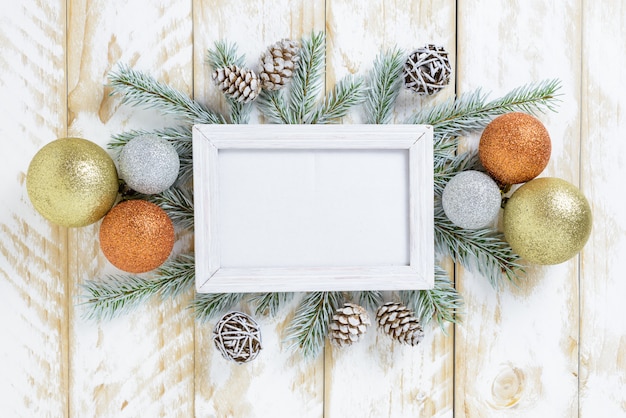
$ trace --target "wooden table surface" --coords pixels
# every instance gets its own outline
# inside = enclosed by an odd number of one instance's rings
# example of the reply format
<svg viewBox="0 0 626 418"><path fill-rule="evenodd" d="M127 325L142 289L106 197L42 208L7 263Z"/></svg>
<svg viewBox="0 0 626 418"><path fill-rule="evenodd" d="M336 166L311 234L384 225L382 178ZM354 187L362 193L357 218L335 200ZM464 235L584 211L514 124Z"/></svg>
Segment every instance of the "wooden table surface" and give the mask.
<svg viewBox="0 0 626 418"><path fill-rule="evenodd" d="M626 219L623 193L626 176L626 88L626 6L621 0L505 0L259 0L2 0L0 8L0 140L2 144L0 222L0 417L432 417L626 417L626 322L623 314L626 283L621 265L626 252ZM242 366L225 362L211 345L212 323L195 323L185 301L152 302L125 317L105 323L85 322L77 305L80 282L114 270L100 253L97 238L98 224L77 230L53 226L35 212L25 192L25 174L31 158L43 145L61 136L82 136L105 146L111 134L132 128L161 126L158 114L124 106L104 88L107 73L119 62L130 64L221 110L226 107L210 80L204 54L219 38L237 42L252 66L266 46L284 37L298 38L314 30L327 32L326 87L348 73L366 73L380 49L396 46L409 50L433 41L449 50L455 72L450 86L434 99L420 100L403 91L398 104L397 120L426 105L481 87L496 97L519 85L548 78L562 79L560 112L541 116L552 137L552 158L543 176L557 176L578 185L589 199L594 215L593 234L581 255L557 266L528 268L528 278L518 287L491 288L486 279L457 267L454 280L467 305L463 323L444 332L432 327L418 348L401 347L372 331L364 342L344 352L327 346L320 358L308 362L281 346L282 332L295 308L294 303L275 319L259 319L266 348L252 364ZM477 138L467 138L468 146L476 146Z"/></svg>

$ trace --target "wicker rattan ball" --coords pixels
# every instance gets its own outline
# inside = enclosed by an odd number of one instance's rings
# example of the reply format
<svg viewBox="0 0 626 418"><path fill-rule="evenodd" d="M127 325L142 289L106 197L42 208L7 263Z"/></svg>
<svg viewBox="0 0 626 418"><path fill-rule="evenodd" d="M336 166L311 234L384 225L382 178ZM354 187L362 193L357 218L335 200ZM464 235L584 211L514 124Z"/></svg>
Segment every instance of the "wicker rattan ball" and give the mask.
<svg viewBox="0 0 626 418"><path fill-rule="evenodd" d="M214 329L213 334L213 338L215 345L224 358L240 363L245 363L250 361L257 357L262 347L260 329L258 325L253 318L244 313L234 311L226 314L219 320Z"/></svg>
<svg viewBox="0 0 626 418"><path fill-rule="evenodd" d="M432 95L438 92L449 84L452 71L447 52L443 47L436 46L432 44L429 44L424 47L418 49L410 54L404 66L403 74L405 87L419 94L426 95Z"/></svg>

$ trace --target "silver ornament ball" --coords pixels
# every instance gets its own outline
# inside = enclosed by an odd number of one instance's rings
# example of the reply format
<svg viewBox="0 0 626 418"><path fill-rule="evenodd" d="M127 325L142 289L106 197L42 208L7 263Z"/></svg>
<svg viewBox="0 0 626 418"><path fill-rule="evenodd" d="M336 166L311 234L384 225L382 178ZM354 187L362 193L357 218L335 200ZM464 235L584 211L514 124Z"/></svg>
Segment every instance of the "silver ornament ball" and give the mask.
<svg viewBox="0 0 626 418"><path fill-rule="evenodd" d="M486 227L494 221L498 214L501 204L501 196L499 188L493 179L486 174L478 171L469 170L457 174L447 183L442 195L442 203L445 214L456 226L466 229L477 229Z"/></svg>
<svg viewBox="0 0 626 418"><path fill-rule="evenodd" d="M123 147L118 160L120 178L122 178L131 189L144 194L156 194L167 190L177 179L180 166L179 156L173 146L165 140L155 135L141 135L132 139Z"/></svg>

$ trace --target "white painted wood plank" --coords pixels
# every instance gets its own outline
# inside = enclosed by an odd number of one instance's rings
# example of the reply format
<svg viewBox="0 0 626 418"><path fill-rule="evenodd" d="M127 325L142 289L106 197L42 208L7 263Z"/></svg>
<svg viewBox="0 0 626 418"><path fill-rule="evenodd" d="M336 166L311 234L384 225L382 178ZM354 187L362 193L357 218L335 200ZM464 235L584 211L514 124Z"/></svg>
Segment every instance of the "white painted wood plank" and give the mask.
<svg viewBox="0 0 626 418"><path fill-rule="evenodd" d="M299 353L287 352L282 344L283 332L299 298L294 303L283 309L275 319L255 318L261 327L264 349L252 363L241 365L225 361L214 347L211 337L214 321L196 326L196 390L195 403L196 417L296 417L308 418L321 417L323 412L323 356L313 361L305 362ZM285 37L297 39L314 31L324 30L324 1L311 1L267 0L251 2L235 2L223 0L194 1L194 92L197 99L223 112L227 107L221 94L210 78L210 69L206 62L206 50L220 39L238 43L240 53L245 53L247 66L256 68L260 54L271 44ZM256 111L251 118L252 123L260 122ZM245 313L248 306L240 306Z"/></svg>
<svg viewBox="0 0 626 418"><path fill-rule="evenodd" d="M192 21L190 0L162 0L147 3L139 0L124 2L99 2L87 0L75 0L69 6L68 66L70 123L70 135L82 136L105 147L111 134L134 128L154 129L169 124L158 112L120 105L119 97L109 97L110 90L105 87L108 72L121 62L148 73L182 91L190 93L192 82ZM149 416L193 416L194 363L193 324L192 314L187 308L188 300L161 302L157 300L144 306L135 312L112 321L100 323L88 322L81 319L82 307L71 305L70 416L124 417ZM72 230L69 242L71 253L69 260L70 276L72 280L72 304L79 301L77 284L86 279L94 279L110 273L121 273L106 261L100 251L97 237L99 224L90 227Z"/></svg>
<svg viewBox="0 0 626 418"><path fill-rule="evenodd" d="M451 326L446 337L436 326L426 328L427 336L418 347L405 347L391 342L388 337L378 332L374 324L363 340L354 346L344 350L326 345L325 394L325 417L437 417L452 416L453 398L453 339ZM326 89L330 90L337 81L349 74L366 74L372 67L375 57L383 50L398 46L408 53L428 43L443 45L449 53L453 64L455 60L455 1L401 1L365 2L354 0L327 0L327 17L328 45ZM434 98L423 99L405 90L401 92L392 123L401 123L411 114L421 107L436 103L454 94L454 78L450 86ZM363 121L362 111L351 114L348 123ZM432 170L432 162L427 167Z"/></svg>
<svg viewBox="0 0 626 418"><path fill-rule="evenodd" d="M581 256L580 296L581 300L580 347L580 417L626 416L626 323L622 318L623 297L626 293L622 262L626 251L626 217L624 209L623 182L626 177L626 167L624 163L626 122L623 112L626 101L620 80L626 77L626 12L621 1L602 2L583 1L582 91L581 188L592 206L593 226L591 237Z"/></svg>
<svg viewBox="0 0 626 418"><path fill-rule="evenodd" d="M484 278L466 271L456 280L467 302L467 313L464 323L457 327L455 374L455 413L460 417L487 416L577 416L578 272L575 259L557 266L527 268L527 278L517 287L507 285L495 292ZM563 98L558 113L540 116L552 137L552 157L542 176L556 176L577 184L579 163L580 47L580 2L576 0L550 4L542 1L532 1L499 3L497 7L490 1L474 0L459 2L457 74L459 92L467 92L481 86L499 96L519 85L548 78L561 78ZM476 146L478 138L472 138L468 146Z"/></svg>
<svg viewBox="0 0 626 418"><path fill-rule="evenodd" d="M25 183L26 173L31 159L43 145L66 134L65 1L28 1L4 2L0 16L0 144L2 148L0 221L0 326L0 414L4 416L67 416L68 402L68 372L67 368L68 346L67 270L65 261L67 257L67 229L53 225L41 217L34 209L28 198Z"/></svg>

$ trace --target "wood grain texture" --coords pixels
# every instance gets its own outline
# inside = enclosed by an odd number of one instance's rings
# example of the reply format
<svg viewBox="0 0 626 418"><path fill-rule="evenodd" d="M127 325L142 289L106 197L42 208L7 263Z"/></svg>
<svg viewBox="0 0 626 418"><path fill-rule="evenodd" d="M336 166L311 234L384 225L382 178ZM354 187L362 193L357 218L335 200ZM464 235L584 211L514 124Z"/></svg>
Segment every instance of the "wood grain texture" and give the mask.
<svg viewBox="0 0 626 418"><path fill-rule="evenodd" d="M326 345L324 417L435 417L452 416L453 348L453 335L450 327L446 336L436 326L426 327L427 338L416 348L395 345L373 325L363 341L351 348L343 350ZM327 5L327 20L328 46L326 84L328 90L340 79L349 74L365 75L372 68L375 57L382 51L398 46L407 52L431 42L446 47L454 64L455 58L455 1L402 1L364 2L352 0L328 0ZM406 117L421 107L436 103L455 94L452 86L433 98L421 98L404 90L399 97L393 123L402 123ZM354 112L347 122L358 122L363 120L362 112Z"/></svg>
<svg viewBox="0 0 626 418"><path fill-rule="evenodd" d="M287 351L283 343L284 331L300 297L296 297L291 306L284 309L273 319L260 319L264 349L249 367L226 361L213 346L211 334L215 322L196 325L196 417L299 417L308 418L321 417L323 413L323 355L312 361L304 361L299 353ZM213 46L214 42L222 39L237 43L240 53L246 54L246 64L255 69L261 53L271 44L285 37L297 39L314 31L325 30L324 1L317 0L311 1L267 0L251 2L240 0L231 1L221 0L204 1L196 0L194 6L194 86L195 98L224 113L227 107L221 94L210 78L210 69L205 60L207 49ZM259 123L259 116L254 112L251 117L251 123ZM241 306L241 310L248 313L249 307Z"/></svg>
<svg viewBox="0 0 626 418"><path fill-rule="evenodd" d="M602 5L583 0L582 67L582 133L580 186L591 205L594 218L591 237L581 256L580 296L581 300L580 333L580 417L605 416L626 416L626 324L621 314L626 287L621 263L626 253L626 218L624 210L623 183L626 174L624 134L626 130L626 119L623 111L626 100L619 80L626 76L626 39L625 34L626 12L621 1L612 1Z"/></svg>
<svg viewBox="0 0 626 418"><path fill-rule="evenodd" d="M527 278L517 287L506 285L499 291L492 289L486 279L465 271L457 277L457 284L468 303L464 324L457 328L455 367L455 414L460 417L491 416L573 416L577 415L578 329L578 263L576 258L556 266L527 268ZM474 0L458 2L458 91L466 92L481 86L489 86L494 96L503 94L516 86L548 78L561 78L563 98L558 112L539 116L552 136L552 154L550 163L541 176L556 176L577 184L578 177L580 130L580 2L574 0L551 5L541 1L516 2L496 7L489 1ZM467 144L471 147L477 145L477 138L471 138ZM480 51L481 59L476 59L476 51Z"/></svg>
<svg viewBox="0 0 626 418"><path fill-rule="evenodd" d="M68 402L68 329L67 270L65 260L67 256L67 229L52 225L36 213L27 196L25 180L29 162L41 146L66 134L65 3L60 1L3 2L0 18L0 140L4 161L0 166L2 198L0 204L0 333L0 416L67 416Z"/></svg>
<svg viewBox="0 0 626 418"><path fill-rule="evenodd" d="M157 128L169 123L156 112L121 105L118 97L111 97L106 87L107 75L119 63L125 63L148 73L182 91L190 92L192 81L192 22L190 1L162 0L157 2L78 0L70 2L68 22L69 131L71 135L85 137L104 147L112 134L133 128ZM71 306L70 416L128 417L143 416L193 416L193 398L194 332L192 316L183 298L175 302L152 302L133 313L113 321L97 323L83 321L81 306ZM98 223L90 227L72 230L69 237L70 255L68 261L72 286L72 301L79 301L80 290L78 286L84 279L96 279L106 274L121 273L107 262L98 247Z"/></svg>

